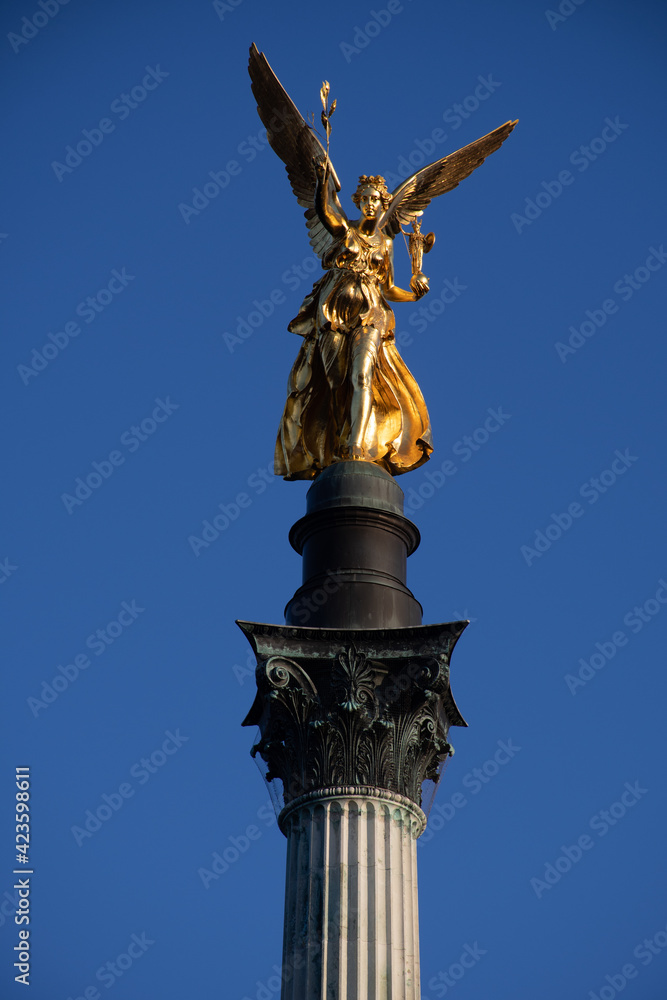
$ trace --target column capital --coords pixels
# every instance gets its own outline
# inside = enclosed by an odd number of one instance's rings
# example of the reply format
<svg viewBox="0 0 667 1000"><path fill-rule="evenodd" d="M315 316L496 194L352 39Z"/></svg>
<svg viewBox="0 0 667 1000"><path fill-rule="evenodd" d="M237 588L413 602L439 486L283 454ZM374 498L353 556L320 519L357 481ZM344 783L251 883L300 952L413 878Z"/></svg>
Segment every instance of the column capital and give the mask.
<svg viewBox="0 0 667 1000"><path fill-rule="evenodd" d="M376 788L393 792L420 806L422 782L428 779L438 782L440 767L452 750L448 740L449 727L466 725L453 698L449 682L449 663L452 650L468 622L459 622L388 629L326 629L238 622L257 656L257 697L243 725L259 725L261 738L251 751L267 763L266 781L281 779L285 806L307 793L344 786L350 795L354 788Z"/></svg>

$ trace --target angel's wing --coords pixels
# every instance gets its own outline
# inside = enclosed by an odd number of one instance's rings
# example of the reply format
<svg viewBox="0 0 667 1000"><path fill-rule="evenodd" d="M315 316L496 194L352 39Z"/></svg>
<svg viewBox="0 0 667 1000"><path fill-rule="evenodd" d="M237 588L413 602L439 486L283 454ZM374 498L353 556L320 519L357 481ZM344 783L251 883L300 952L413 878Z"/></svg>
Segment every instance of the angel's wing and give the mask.
<svg viewBox="0 0 667 1000"><path fill-rule="evenodd" d="M326 152L315 133L302 116L278 80L265 57L253 43L250 49L249 68L253 93L257 101L259 116L267 131L267 138L274 151L284 162L292 189L300 205L306 208L305 214L311 246L320 257L332 241L332 236L319 219L314 203L317 180L313 164L313 157L324 163ZM335 193L341 188L332 166L329 181L331 198L343 217L344 213Z"/></svg>
<svg viewBox="0 0 667 1000"><path fill-rule="evenodd" d="M509 121L492 132L455 152L421 169L401 184L392 194L392 200L378 222L378 227L392 238L400 231L401 225L411 223L428 205L433 198L451 190L483 163L486 158L500 147L518 122Z"/></svg>

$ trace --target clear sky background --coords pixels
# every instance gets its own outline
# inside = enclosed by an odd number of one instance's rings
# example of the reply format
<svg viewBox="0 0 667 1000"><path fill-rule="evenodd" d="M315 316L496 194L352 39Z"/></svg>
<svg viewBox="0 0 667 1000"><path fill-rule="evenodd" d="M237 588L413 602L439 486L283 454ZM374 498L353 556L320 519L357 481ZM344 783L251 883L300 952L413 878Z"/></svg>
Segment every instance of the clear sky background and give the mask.
<svg viewBox="0 0 667 1000"><path fill-rule="evenodd" d="M0 586L7 654L3 672L0 828L0 995L27 995L14 981L14 767L32 768L31 1000L95 997L174 1000L191 996L273 1000L281 954L285 850L262 779L249 755L254 733L239 726L254 698L254 677L236 618L278 623L300 580L300 559L288 546L288 529L304 512L306 486L268 475L288 372L300 344L286 329L317 274L301 215L280 162L264 141L245 65L251 40L263 50L301 112L317 111L323 78L338 101L331 146L346 208L360 172L392 175L454 151L510 119L521 119L505 146L454 191L431 204L423 223L438 239L424 265L433 291L419 304L396 305L398 343L430 407L436 450L427 467L399 478L424 541L408 564L408 581L429 623L471 618L452 660L452 689L470 729L452 731L455 749L419 847L422 999L611 1000L660 1000L667 995L667 900L665 893L664 727L667 555L664 544L666 222L664 207L665 8L660 3L590 0L550 8L537 0L375 3L156 3L8 0L0 13L5 91L2 179L4 478ZM408 252L396 242L397 283L409 282ZM226 508L217 537L199 545L205 525ZM215 853L231 859L227 870L209 879ZM480 957L457 981L466 945Z"/></svg>

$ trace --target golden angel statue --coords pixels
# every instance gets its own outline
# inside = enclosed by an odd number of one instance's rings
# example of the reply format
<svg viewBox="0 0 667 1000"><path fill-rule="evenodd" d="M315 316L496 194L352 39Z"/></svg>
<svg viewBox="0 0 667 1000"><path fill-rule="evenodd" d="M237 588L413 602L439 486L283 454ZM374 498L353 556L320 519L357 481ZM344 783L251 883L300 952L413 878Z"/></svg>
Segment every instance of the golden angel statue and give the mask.
<svg viewBox="0 0 667 1000"><path fill-rule="evenodd" d="M422 256L433 245L434 235L420 233L419 217L433 198L454 188L503 143L517 122L509 122L461 149L421 169L390 193L381 175L362 175L352 199L362 215L357 221L348 219L338 199L340 184L329 157L330 118L336 106L328 104L329 85L325 82L320 93L326 149L282 87L264 56L253 44L250 50L249 70L254 94L270 146L284 162L294 194L303 207L313 249L321 259L323 272L287 328L304 339L289 377L288 395L277 439L273 471L287 479L312 479L324 468L340 461L357 460L378 464L394 476L413 470L428 460L432 450L430 421L421 391L397 350L394 337L395 319L389 302L415 302L429 291L428 280L421 271ZM409 246L414 270L408 291L394 284L393 241L404 224L414 224Z"/></svg>

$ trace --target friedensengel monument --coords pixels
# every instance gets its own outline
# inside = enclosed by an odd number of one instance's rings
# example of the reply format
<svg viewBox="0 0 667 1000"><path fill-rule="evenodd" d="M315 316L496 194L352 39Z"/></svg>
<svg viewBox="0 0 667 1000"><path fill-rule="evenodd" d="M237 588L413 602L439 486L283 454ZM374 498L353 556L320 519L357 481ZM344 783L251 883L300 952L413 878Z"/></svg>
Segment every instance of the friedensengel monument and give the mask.
<svg viewBox="0 0 667 1000"><path fill-rule="evenodd" d="M358 221L348 219L337 197L341 187L329 156L330 120L336 107L325 81L320 92L326 148L283 89L263 55L252 45L249 65L252 87L269 142L285 164L292 188L304 212L312 246L324 269L288 329L303 338L288 381L288 394L276 442L275 473L287 479L312 479L305 515L291 528L290 543L303 557L303 583L285 607L285 625L239 622L257 657L257 696L243 725L258 725L261 736L252 753L265 761L267 781L282 786L280 828L288 840L281 1000L416 1000L420 999L416 843L427 822L421 807L423 782L438 782L443 763L453 751L448 739L450 726L466 726L449 689L449 656L468 622L421 625L422 608L406 585L406 560L420 542L418 528L403 515L403 494L394 477L420 467L432 453L430 422L423 396L395 346L393 303L412 303L429 291L421 263L436 237L421 233L420 216L433 198L454 188L503 143L517 122L511 122L415 173L391 193L380 175L362 175L352 199L361 213ZM409 291L394 284L393 239L408 224L412 275Z"/></svg>

